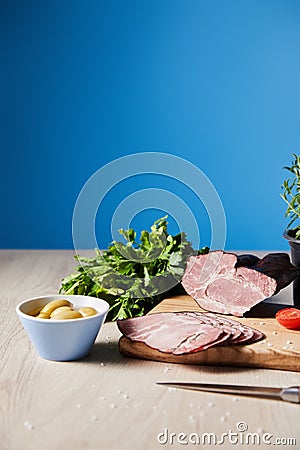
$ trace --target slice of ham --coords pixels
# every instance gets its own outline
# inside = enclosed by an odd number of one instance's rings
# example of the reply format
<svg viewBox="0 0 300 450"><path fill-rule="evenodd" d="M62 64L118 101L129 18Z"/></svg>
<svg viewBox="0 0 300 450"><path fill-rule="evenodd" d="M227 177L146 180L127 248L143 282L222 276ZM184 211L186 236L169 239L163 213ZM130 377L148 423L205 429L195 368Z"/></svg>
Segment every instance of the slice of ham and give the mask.
<svg viewBox="0 0 300 450"><path fill-rule="evenodd" d="M187 293L192 296L203 309L224 314L231 314L237 316L241 316L255 305L263 300L272 296L296 278L298 271L290 262L288 255L283 253L269 254L261 260L253 255L238 255L221 251L213 251L207 254L192 256L188 259L186 269L182 280L182 284Z"/></svg>
<svg viewBox="0 0 300 450"><path fill-rule="evenodd" d="M265 337L263 333L258 330L241 323L235 320L230 319L226 317L222 317L212 313L206 313L205 316L212 317L219 322L218 323L222 325L227 324L236 330L240 331L240 335L231 340L231 345L245 344L249 344L253 342L257 342Z"/></svg>
<svg viewBox="0 0 300 450"><path fill-rule="evenodd" d="M232 320L228 318L222 317L212 313L190 312L184 313L199 318L197 319L205 323L209 323L215 326L221 326L224 331L231 332L231 336L229 336L228 341L228 345L248 344L260 340L264 338L264 334L257 330L251 327L245 325L235 320Z"/></svg>
<svg viewBox="0 0 300 450"><path fill-rule="evenodd" d="M185 312L184 314L195 317L196 318L202 323L208 323L216 327L220 327L220 323L218 320L216 315L213 316L215 317L210 317L206 314L195 312ZM231 344L242 335L242 331L237 328L232 327L230 324L223 323L222 326L223 331L227 332L229 334L227 342L229 344Z"/></svg>
<svg viewBox="0 0 300 450"><path fill-rule="evenodd" d="M125 336L133 341L142 342L152 348L162 352L177 355L192 353L202 351L214 346L244 344L253 343L265 336L260 332L233 320L225 320L216 315L212 314L197 312L176 312L172 313L157 313L139 317L120 320L116 321L120 330Z"/></svg>
<svg viewBox="0 0 300 450"><path fill-rule="evenodd" d="M126 319L117 321L120 331L127 337L133 340L143 342L152 348L156 348L162 352L167 353L179 354L199 351L217 343L221 342L227 338L228 334L217 328L209 324L200 324L197 318L174 313L160 313L139 317Z"/></svg>

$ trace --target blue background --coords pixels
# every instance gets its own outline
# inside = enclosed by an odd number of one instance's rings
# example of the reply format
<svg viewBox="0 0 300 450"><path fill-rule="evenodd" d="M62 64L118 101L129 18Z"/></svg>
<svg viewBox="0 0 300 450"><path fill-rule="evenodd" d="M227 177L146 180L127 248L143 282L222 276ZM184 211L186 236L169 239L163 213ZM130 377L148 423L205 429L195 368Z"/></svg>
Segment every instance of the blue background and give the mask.
<svg viewBox="0 0 300 450"><path fill-rule="evenodd" d="M296 0L222 1L42 1L0 1L1 96L1 135L1 223L0 248L72 248L72 213L79 192L90 176L105 164L124 155L140 152L165 152L183 157L199 167L209 178L219 193L227 218L227 249L288 249L281 234L288 221L284 218L285 206L280 196L280 186L286 174L281 167L290 163L292 152L299 153L300 139L300 2ZM134 178L113 189L103 203L96 222L97 236L100 247L106 247L111 240L110 223L114 210L127 195L145 187L160 187L179 195L193 211L201 230L201 245L210 244L210 226L205 210L187 187L163 177L148 175ZM161 215L162 211L147 211L136 215L132 223L138 228L148 227L153 219ZM171 220L171 231L177 230L175 221Z"/></svg>

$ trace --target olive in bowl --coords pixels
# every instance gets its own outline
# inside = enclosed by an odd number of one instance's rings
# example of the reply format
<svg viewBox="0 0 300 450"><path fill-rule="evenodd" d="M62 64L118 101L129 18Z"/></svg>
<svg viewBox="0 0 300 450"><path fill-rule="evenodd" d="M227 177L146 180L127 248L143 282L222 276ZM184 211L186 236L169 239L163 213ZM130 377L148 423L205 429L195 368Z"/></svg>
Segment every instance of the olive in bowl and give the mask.
<svg viewBox="0 0 300 450"><path fill-rule="evenodd" d="M56 361L69 361L81 359L88 355L92 347L100 329L106 317L110 305L104 300L88 296L74 295L62 296L64 295L53 295L33 298L22 302L16 307L16 311L22 324L38 354L43 358Z"/></svg>

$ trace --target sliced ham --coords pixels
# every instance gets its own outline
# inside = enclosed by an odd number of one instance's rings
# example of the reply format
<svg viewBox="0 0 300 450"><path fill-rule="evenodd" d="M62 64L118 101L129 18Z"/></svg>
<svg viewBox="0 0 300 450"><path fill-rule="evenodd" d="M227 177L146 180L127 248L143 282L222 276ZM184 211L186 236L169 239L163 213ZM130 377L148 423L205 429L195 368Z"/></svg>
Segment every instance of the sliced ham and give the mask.
<svg viewBox="0 0 300 450"><path fill-rule="evenodd" d="M185 312L184 314L195 317L196 318L202 323L208 323L216 327L220 327L220 323L216 315L213 316L215 317L210 317L206 314L195 312ZM227 332L229 335L227 341L228 344L231 344L242 335L242 331L237 328L232 327L230 324L223 323L222 326L223 331Z"/></svg>
<svg viewBox="0 0 300 450"><path fill-rule="evenodd" d="M117 323L120 330L125 336L133 341L142 342L152 348L162 352L177 355L192 353L202 351L214 346L227 345L246 344L255 342L265 336L263 334L234 320L224 319L214 314L195 312L176 312L174 313L160 313L152 314L140 317L118 320Z"/></svg>
<svg viewBox="0 0 300 450"><path fill-rule="evenodd" d="M232 320L228 318L222 317L212 313L188 312L183 314L191 315L198 318L201 321L205 323L209 323L217 327L221 326L224 331L231 333L228 339L228 345L248 344L260 340L265 337L261 332L251 327L245 325L235 320Z"/></svg>
<svg viewBox="0 0 300 450"><path fill-rule="evenodd" d="M287 254L279 253L270 254L261 259L253 255L238 255L221 251L213 251L207 254L192 256L188 259L186 269L182 280L182 284L187 293L193 297L202 308L208 311L241 316L255 305L263 300L272 296L295 279L299 270L291 264Z"/></svg>
<svg viewBox="0 0 300 450"><path fill-rule="evenodd" d="M248 344L259 341L265 337L263 333L258 330L231 319L223 317L218 316L212 313L206 313L206 316L212 317L216 320L222 325L227 324L234 329L240 332L240 335L235 337L231 341L231 345L244 344Z"/></svg>
<svg viewBox="0 0 300 450"><path fill-rule="evenodd" d="M216 328L208 324L199 324L197 318L174 313L161 313L122 320L118 320L118 327L123 334L133 340L146 343L149 347L157 349L165 353L171 353L178 354L199 351L212 345L213 343L223 341L224 334L228 335L221 329Z"/></svg>

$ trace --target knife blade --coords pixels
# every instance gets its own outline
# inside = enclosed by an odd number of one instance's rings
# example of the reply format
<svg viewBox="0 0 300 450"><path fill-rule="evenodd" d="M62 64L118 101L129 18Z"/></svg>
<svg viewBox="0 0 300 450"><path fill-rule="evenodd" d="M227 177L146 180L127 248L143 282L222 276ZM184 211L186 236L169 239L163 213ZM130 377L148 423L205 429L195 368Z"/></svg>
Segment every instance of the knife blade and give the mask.
<svg viewBox="0 0 300 450"><path fill-rule="evenodd" d="M232 385L214 384L183 382L158 382L155 384L176 388L217 393L230 394L257 397L275 399L293 403L300 403L300 387L292 387L282 388L268 387L250 386Z"/></svg>

